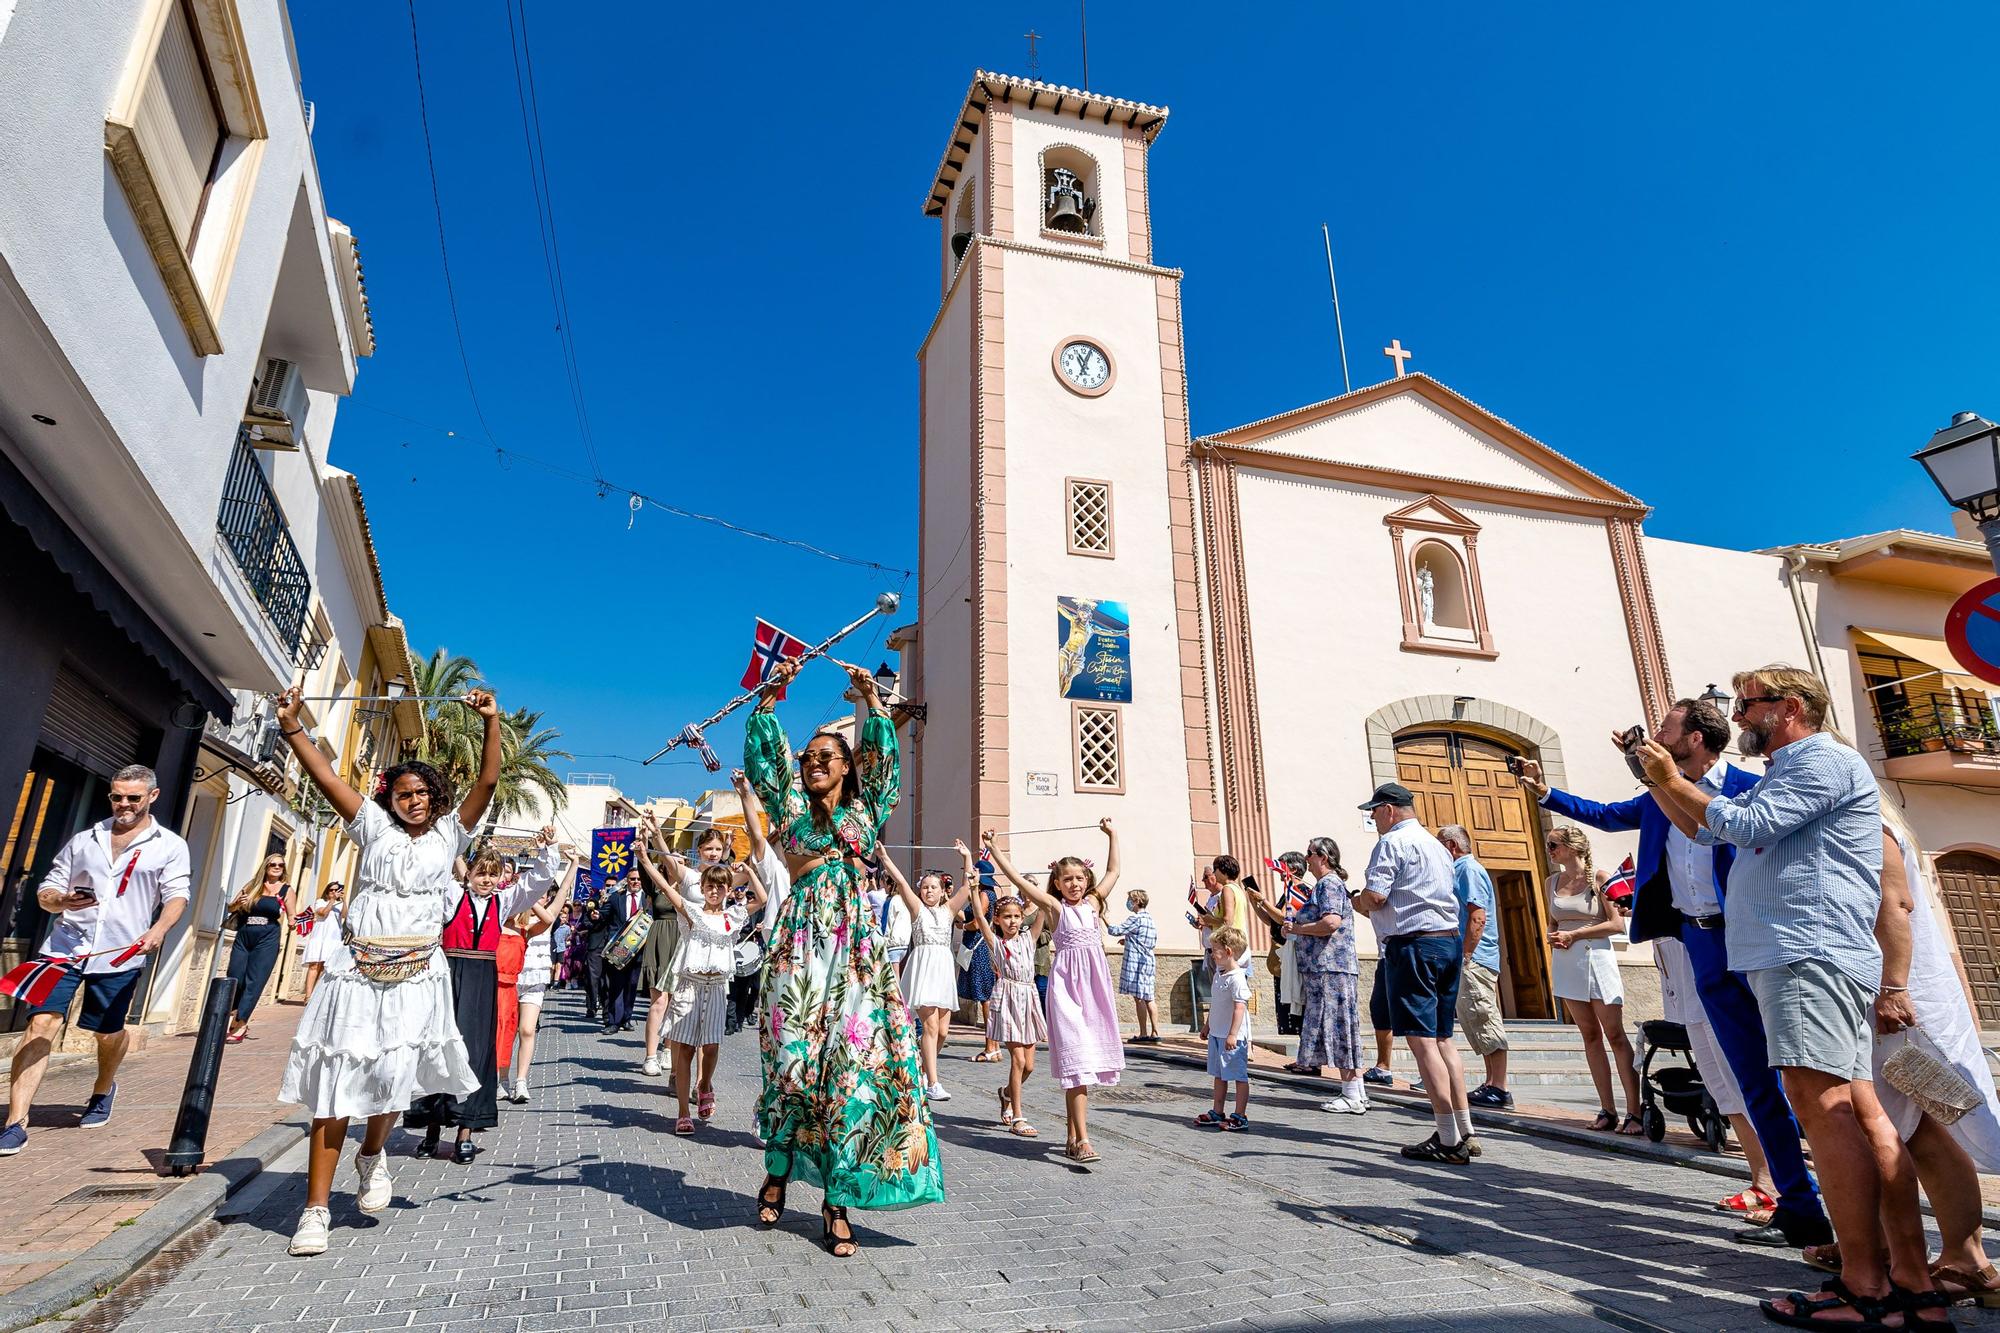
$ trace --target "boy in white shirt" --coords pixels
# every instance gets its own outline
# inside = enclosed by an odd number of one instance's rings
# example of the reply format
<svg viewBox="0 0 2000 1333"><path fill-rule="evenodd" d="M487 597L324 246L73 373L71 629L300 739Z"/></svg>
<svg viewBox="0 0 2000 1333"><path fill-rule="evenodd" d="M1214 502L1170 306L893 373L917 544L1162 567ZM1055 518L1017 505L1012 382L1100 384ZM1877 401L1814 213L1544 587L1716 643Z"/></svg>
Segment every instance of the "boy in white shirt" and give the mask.
<svg viewBox="0 0 2000 1333"><path fill-rule="evenodd" d="M1249 945L1242 931L1230 925L1215 929L1208 944L1215 972L1208 1015L1208 1045L1207 1068L1213 1080L1213 1108L1195 1118L1198 1126L1244 1131L1250 1124L1246 1114L1249 1095L1249 1019L1250 979L1239 961ZM1235 1085L1234 1113L1224 1116L1225 1100L1230 1084Z"/></svg>

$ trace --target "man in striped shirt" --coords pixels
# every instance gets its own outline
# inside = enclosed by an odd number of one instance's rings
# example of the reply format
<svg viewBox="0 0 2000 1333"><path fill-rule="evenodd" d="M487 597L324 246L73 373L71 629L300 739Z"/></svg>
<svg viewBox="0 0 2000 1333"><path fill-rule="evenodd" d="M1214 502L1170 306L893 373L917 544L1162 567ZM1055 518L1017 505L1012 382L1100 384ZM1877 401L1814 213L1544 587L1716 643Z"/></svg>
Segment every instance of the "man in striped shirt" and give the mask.
<svg viewBox="0 0 2000 1333"><path fill-rule="evenodd" d="M1734 677L1742 753L1769 758L1768 774L1753 788L1737 797L1712 795L1684 776L1670 752L1655 742L1644 742L1640 756L1662 808L1683 832L1703 843L1725 842L1739 849L1729 881L1725 940L1732 969L1744 974L1763 1018L1771 1060L1811 1144L1824 1198L1841 1251L1841 1277L1816 1299L1763 1301L1764 1313L1787 1323L1848 1307L1878 1324L1887 1312L1903 1311L1905 1327L1924 1327L1915 1311L1942 1302L1932 1293L1913 1162L1874 1093L1871 1064L1874 1025L1913 1022L1905 989L1908 922L1897 912L1884 941L1900 959L1893 984L1884 984L1884 948L1877 943L1884 838L1878 786L1864 758L1823 729L1830 701L1824 684L1805 671L1774 665Z"/></svg>

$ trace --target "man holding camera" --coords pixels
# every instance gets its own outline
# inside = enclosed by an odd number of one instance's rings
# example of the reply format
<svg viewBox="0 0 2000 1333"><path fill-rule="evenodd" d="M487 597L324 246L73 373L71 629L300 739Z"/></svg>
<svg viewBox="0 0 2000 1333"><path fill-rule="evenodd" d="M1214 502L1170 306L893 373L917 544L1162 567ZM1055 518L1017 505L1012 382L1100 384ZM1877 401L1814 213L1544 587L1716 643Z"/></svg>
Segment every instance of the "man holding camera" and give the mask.
<svg viewBox="0 0 2000 1333"><path fill-rule="evenodd" d="M28 1140L26 1121L54 1040L80 987L84 994L78 1026L96 1036L98 1073L79 1123L82 1128L100 1128L111 1120L116 1074L129 1046L126 1019L146 963L187 908L190 895L190 858L185 841L153 820L150 812L160 793L152 769L133 764L119 771L110 785L111 816L75 834L58 853L36 893L43 911L61 914L40 951L43 958L89 957L71 967L42 1003L35 1006L13 1059L7 1123L0 1131L0 1157L20 1152Z"/></svg>
<svg viewBox="0 0 2000 1333"><path fill-rule="evenodd" d="M1769 1224L1741 1232L1736 1239L1752 1244L1796 1247L1825 1243L1832 1234L1802 1151L1799 1127L1767 1055L1768 1042L1754 993L1730 965L1724 930L1724 900L1737 849L1725 843L1703 845L1676 826L1651 789L1623 802L1602 805L1543 784L1539 763L1524 761L1521 780L1549 811L1602 831L1640 831L1630 929L1634 943L1665 936L1680 939L1688 951L1698 993L1712 1032L1744 1094L1747 1112L1766 1150L1779 1199ZM1736 797L1758 785L1759 776L1722 760L1731 728L1712 703L1684 698L1674 703L1658 723L1657 744L1692 787L1711 797ZM1639 737L1617 732L1613 742L1630 757Z"/></svg>

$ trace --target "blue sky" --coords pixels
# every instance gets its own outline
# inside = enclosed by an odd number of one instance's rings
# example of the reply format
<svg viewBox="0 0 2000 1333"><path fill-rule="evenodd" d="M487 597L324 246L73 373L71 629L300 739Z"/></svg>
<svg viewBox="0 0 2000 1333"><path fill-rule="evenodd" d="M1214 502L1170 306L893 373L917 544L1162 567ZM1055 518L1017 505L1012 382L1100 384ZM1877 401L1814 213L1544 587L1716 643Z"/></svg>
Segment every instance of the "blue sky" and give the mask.
<svg viewBox="0 0 2000 1333"><path fill-rule="evenodd" d="M1182 270L1193 427L1206 433L1331 395L1340 385L1318 225L1331 224L1355 383L1386 377L1382 346L1399 337L1420 368L1654 504L1653 535L1745 548L1947 521L1911 453L1958 408L2000 413L1999 139L1976 54L2000 46L2000 7L1833 4L1694 7L1321 4L1255 7L1101 1L1090 9L1092 87L1173 109L1151 162L1156 257ZM937 236L919 206L974 68L1026 74L1025 31L1040 30L1042 78L1081 82L1075 4L685 7L526 1L542 132L596 468L582 443L552 317L503 3L419 4L430 121L460 315L480 410L499 445L694 508L893 566L915 568L917 344L935 310ZM756 614L814 639L904 581L674 518L494 453L472 405L446 301L403 5L292 6L328 207L359 234L380 345L336 431L333 460L362 476L393 605L420 652L441 644L476 658L506 704L542 707L579 758L568 768L616 773L631 794L692 793L707 783L698 766L647 769L604 755L643 756L735 691ZM796 732L836 709L837 674L813 667L783 714ZM741 743L733 724L714 736L726 759Z"/></svg>

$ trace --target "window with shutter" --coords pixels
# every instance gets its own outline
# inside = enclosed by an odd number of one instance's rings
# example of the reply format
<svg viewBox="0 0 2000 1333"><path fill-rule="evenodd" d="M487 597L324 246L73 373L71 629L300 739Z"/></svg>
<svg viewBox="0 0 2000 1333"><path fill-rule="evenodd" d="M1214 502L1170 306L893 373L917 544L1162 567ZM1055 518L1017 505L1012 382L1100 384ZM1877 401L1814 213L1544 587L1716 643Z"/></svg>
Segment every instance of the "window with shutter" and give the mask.
<svg viewBox="0 0 2000 1333"><path fill-rule="evenodd" d="M183 2L171 5L138 105L137 136L174 235L183 252L191 254L207 188L225 136L225 122L190 15Z"/></svg>
<svg viewBox="0 0 2000 1333"><path fill-rule="evenodd" d="M1122 751L1121 718L1118 708L1075 705L1073 709L1073 741L1075 757L1075 790L1080 793L1121 794L1125 791Z"/></svg>
<svg viewBox="0 0 2000 1333"><path fill-rule="evenodd" d="M1067 539L1069 554L1109 557L1113 555L1113 535L1110 481L1072 478L1067 481Z"/></svg>

